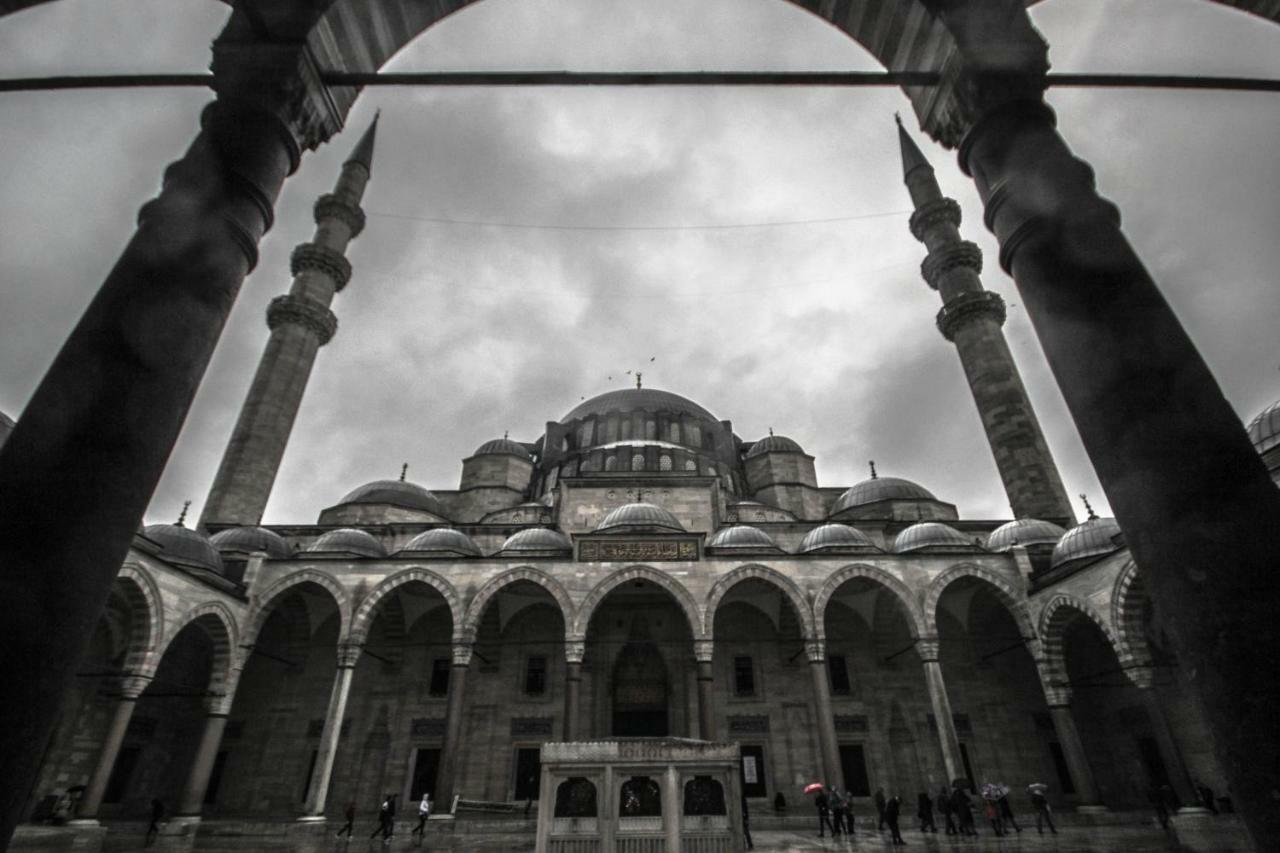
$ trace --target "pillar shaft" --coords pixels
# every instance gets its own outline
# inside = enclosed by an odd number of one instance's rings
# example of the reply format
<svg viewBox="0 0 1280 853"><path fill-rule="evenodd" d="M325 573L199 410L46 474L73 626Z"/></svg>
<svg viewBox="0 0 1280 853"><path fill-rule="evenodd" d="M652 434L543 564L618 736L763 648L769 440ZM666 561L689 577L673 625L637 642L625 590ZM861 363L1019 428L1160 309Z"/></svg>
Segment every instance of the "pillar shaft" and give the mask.
<svg viewBox="0 0 1280 853"><path fill-rule="evenodd" d="M935 640L930 646L920 645L924 672L933 714L937 723L937 732L948 786L956 779L967 777L960 749L959 741L940 663L937 656L937 644Z"/></svg>
<svg viewBox="0 0 1280 853"><path fill-rule="evenodd" d="M579 736L580 695L581 679L581 661L568 661L566 667L566 683L563 737L565 741L570 742L576 740Z"/></svg>
<svg viewBox="0 0 1280 853"><path fill-rule="evenodd" d="M308 791L302 819L323 819L333 768L341 735L345 712L355 668L361 649L358 645L339 646L337 668Z"/></svg>
<svg viewBox="0 0 1280 853"><path fill-rule="evenodd" d="M1074 156L1054 128L1052 110L1037 101L1013 101L988 111L967 133L960 150L960 163L973 177L986 208L986 221L1001 243L1001 264L1011 274L1135 561L1146 571L1153 598L1169 626L1181 662L1213 728L1215 749L1258 849L1280 849L1280 814L1269 794L1280 786L1280 740L1274 736L1274 718L1252 709L1280 706L1280 681L1257 677L1273 669L1272 651L1280 642L1273 602L1280 598L1280 524L1280 495L1199 353L1120 230L1117 209L1096 194L1091 168Z"/></svg>
<svg viewBox="0 0 1280 853"><path fill-rule="evenodd" d="M195 817L201 814L212 771L216 761L227 719L226 713L212 713L207 716L197 752L180 798L177 812L179 816Z"/></svg>
<svg viewBox="0 0 1280 853"><path fill-rule="evenodd" d="M437 787L439 792L437 799L443 810L451 810L454 795L459 793L456 789L456 780L466 681L470 658L469 649L464 659L460 659L456 651L449 684L445 726L445 733L438 773Z"/></svg>
<svg viewBox="0 0 1280 853"><path fill-rule="evenodd" d="M1065 758L1071 778L1082 806L1095 806L1101 803L1091 767L1087 759L1069 704L1052 704L1049 708L1054 729Z"/></svg>
<svg viewBox="0 0 1280 853"><path fill-rule="evenodd" d="M117 700L92 776L79 805L79 816L86 819L96 818L138 700L139 692L128 691Z"/></svg>
<svg viewBox="0 0 1280 853"><path fill-rule="evenodd" d="M824 649L810 641L808 651L814 696L815 722L818 732L824 778L823 784L844 789L844 783L833 719Z"/></svg>
<svg viewBox="0 0 1280 853"><path fill-rule="evenodd" d="M715 721L713 668L710 660L698 660L697 665L697 678L699 737L704 740L715 740Z"/></svg>

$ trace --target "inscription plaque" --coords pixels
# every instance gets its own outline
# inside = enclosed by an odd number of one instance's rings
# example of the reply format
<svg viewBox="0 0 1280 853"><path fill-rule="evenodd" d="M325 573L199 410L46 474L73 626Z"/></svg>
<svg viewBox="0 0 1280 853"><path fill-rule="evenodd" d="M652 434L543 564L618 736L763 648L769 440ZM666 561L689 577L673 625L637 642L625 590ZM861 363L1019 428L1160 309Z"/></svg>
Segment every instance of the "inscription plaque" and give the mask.
<svg viewBox="0 0 1280 853"><path fill-rule="evenodd" d="M592 541L579 542L579 560L592 562L625 561L687 561L699 559L696 541L632 541L620 542Z"/></svg>

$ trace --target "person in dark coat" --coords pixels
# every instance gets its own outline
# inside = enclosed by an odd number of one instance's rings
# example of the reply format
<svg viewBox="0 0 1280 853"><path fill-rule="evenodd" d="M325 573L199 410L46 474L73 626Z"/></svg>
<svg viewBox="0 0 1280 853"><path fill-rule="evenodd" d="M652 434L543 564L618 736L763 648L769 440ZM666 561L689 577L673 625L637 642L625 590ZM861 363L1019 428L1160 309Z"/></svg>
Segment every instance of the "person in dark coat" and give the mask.
<svg viewBox="0 0 1280 853"><path fill-rule="evenodd" d="M900 833L899 824L899 820L901 804L901 798L895 794L894 796L890 797L886 803L883 818L890 828L892 843L896 846L906 844Z"/></svg>
<svg viewBox="0 0 1280 853"><path fill-rule="evenodd" d="M928 793L923 791L918 793L917 804L918 802L917 815L922 833L927 830L936 834L936 827L933 816L933 803Z"/></svg>
<svg viewBox="0 0 1280 853"><path fill-rule="evenodd" d="M977 836L972 809L972 801L962 788L955 788L951 798L951 805L957 821L960 834L964 836Z"/></svg>
<svg viewBox="0 0 1280 853"><path fill-rule="evenodd" d="M1198 779L1194 779L1193 786L1197 795L1201 801L1202 805L1216 815L1219 813L1215 802L1213 790Z"/></svg>
<svg viewBox="0 0 1280 853"><path fill-rule="evenodd" d="M1156 811L1156 815L1162 829L1167 829L1169 820L1169 810L1168 806L1169 798L1165 793L1166 786L1158 786L1153 783L1148 792L1148 798Z"/></svg>
<svg viewBox="0 0 1280 853"><path fill-rule="evenodd" d="M819 790L815 799L815 805L818 813L819 829L819 838L824 837L824 827L831 832L833 838L836 833L830 819L829 800L825 788Z"/></svg>
<svg viewBox="0 0 1280 853"><path fill-rule="evenodd" d="M1020 827L1017 823L1011 809L1011 805L1006 794L997 800L997 804L1002 823L1008 826L1012 826L1018 834L1022 831Z"/></svg>
<svg viewBox="0 0 1280 853"><path fill-rule="evenodd" d="M386 802L387 806L387 810L385 816L385 828L383 841L384 845L390 844L394 831L394 820L396 809L396 794L388 794Z"/></svg>
<svg viewBox="0 0 1280 853"><path fill-rule="evenodd" d="M159 824L164 816L165 811L163 803L159 798L154 798L151 802L151 819L146 834L144 845L149 846L154 842L159 832Z"/></svg>
<svg viewBox="0 0 1280 853"><path fill-rule="evenodd" d="M885 819L886 799L882 788L877 788L874 795L874 802L877 810L878 820L878 824L877 831L884 831Z"/></svg>
<svg viewBox="0 0 1280 853"><path fill-rule="evenodd" d="M939 789L936 799L936 805L938 810L943 816L945 823L945 830L947 835L956 835L958 831L953 815L954 811L951 804L951 797L945 786Z"/></svg>
<svg viewBox="0 0 1280 853"><path fill-rule="evenodd" d="M837 832L844 835L849 835L851 831L846 822L848 811L848 796L847 792L842 793L839 789L831 788L830 803L833 831L833 837Z"/></svg>
<svg viewBox="0 0 1280 853"><path fill-rule="evenodd" d="M1042 821L1047 823L1051 833L1056 835L1056 828L1053 822L1051 810L1047 799L1039 788L1029 788L1031 802L1036 812L1036 822L1038 833L1043 835L1043 826Z"/></svg>
<svg viewBox="0 0 1280 853"><path fill-rule="evenodd" d="M337 832L336 837L341 837L345 834L348 839L350 839L354 826L354 822L356 811L355 803L353 801L348 803L344 812L345 823L343 827Z"/></svg>
<svg viewBox="0 0 1280 853"><path fill-rule="evenodd" d="M753 850L753 843L750 831L749 822L749 812L747 799L744 791L741 800L742 824L744 841L747 850Z"/></svg>

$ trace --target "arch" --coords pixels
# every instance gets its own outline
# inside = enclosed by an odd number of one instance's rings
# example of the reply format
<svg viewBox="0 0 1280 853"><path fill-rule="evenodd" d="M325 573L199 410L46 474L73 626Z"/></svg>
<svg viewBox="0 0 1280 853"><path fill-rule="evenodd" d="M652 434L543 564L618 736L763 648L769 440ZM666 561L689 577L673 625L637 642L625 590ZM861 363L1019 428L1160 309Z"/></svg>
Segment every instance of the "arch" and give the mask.
<svg viewBox="0 0 1280 853"><path fill-rule="evenodd" d="M280 599L296 587L309 583L317 585L328 591L333 599L339 613L339 637L344 636L346 627L350 624L350 601L347 592L337 580L330 575L315 569L304 569L286 575L264 591L246 621L246 629L241 641L243 647L248 647L253 645L267 618Z"/></svg>
<svg viewBox="0 0 1280 853"><path fill-rule="evenodd" d="M1066 687L1070 683L1067 671L1065 643L1067 627L1078 618L1088 618L1099 628L1119 658L1120 652L1114 634L1099 612L1088 602L1070 594L1060 593L1053 596L1041 611L1039 622L1039 632L1043 658L1042 675L1053 687Z"/></svg>
<svg viewBox="0 0 1280 853"><path fill-rule="evenodd" d="M129 607L130 615L130 635L125 656L124 671L151 675L158 665L161 650L166 642L163 601L155 580L144 567L128 562L119 571L116 582Z"/></svg>
<svg viewBox="0 0 1280 853"><path fill-rule="evenodd" d="M529 566L521 566L504 571L487 581L473 597L462 620L462 636L474 639L481 618L490 601L505 587L522 580L539 585L549 593L559 606L561 613L567 638L574 623L574 606L571 598L561 583L542 570Z"/></svg>
<svg viewBox="0 0 1280 853"><path fill-rule="evenodd" d="M929 636L937 636L937 610L939 601L948 586L964 577L973 578L987 585L1008 610L1021 631L1034 657L1040 659L1039 639L1026 608L1023 592L1015 587L1006 577L991 569L973 563L962 563L950 567L937 576L929 585L924 600L924 621Z"/></svg>
<svg viewBox="0 0 1280 853"><path fill-rule="evenodd" d="M926 622L915 603L915 597L903 582L883 569L867 564L853 564L844 567L831 574L824 583L814 602L815 630L817 639L825 639L825 613L830 600L843 584L857 578L866 578L884 587L897 600L906 618L914 638L927 635Z"/></svg>
<svg viewBox="0 0 1280 853"><path fill-rule="evenodd" d="M592 589L576 611L572 638L584 638L595 609L612 590L631 580L648 580L668 592L684 612L688 621L690 630L695 640L704 639L701 614L693 597L683 585L665 573L644 565L637 565L624 568L613 573L602 580Z"/></svg>
<svg viewBox="0 0 1280 853"><path fill-rule="evenodd" d="M420 567L413 567L399 572L386 578L365 597L354 613L347 638L354 642L361 642L367 634L371 621L380 602L388 595L408 583L419 582L431 587L442 595L450 612L454 636L459 638L462 610L458 595L451 584L436 572Z"/></svg>
<svg viewBox="0 0 1280 853"><path fill-rule="evenodd" d="M815 637L814 615L812 609L797 586L788 578L776 570L759 564L748 564L735 569L716 580L707 597L704 613L703 635L707 637L713 636L715 615L722 599L737 584L750 579L757 579L776 587L791 603L800 621L804 638Z"/></svg>
<svg viewBox="0 0 1280 853"><path fill-rule="evenodd" d="M1144 605L1148 595L1145 580L1134 561L1130 559L1121 570L1113 587L1111 603L1111 623L1114 627L1113 643L1124 667L1149 665L1154 658L1147 636L1144 615Z"/></svg>
<svg viewBox="0 0 1280 853"><path fill-rule="evenodd" d="M191 608L180 617L168 641L157 655L162 658L169 645L185 628L197 623L209 638L213 646L213 663L210 679L210 687L217 685L227 687L230 683L235 650L239 648L237 627L235 617L222 602L207 602Z"/></svg>

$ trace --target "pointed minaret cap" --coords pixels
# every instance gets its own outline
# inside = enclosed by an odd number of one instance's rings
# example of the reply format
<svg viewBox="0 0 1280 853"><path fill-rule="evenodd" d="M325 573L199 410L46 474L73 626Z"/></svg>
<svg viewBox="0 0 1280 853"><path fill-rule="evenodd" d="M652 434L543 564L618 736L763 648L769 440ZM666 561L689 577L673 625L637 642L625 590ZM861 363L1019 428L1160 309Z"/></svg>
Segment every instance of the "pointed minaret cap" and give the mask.
<svg viewBox="0 0 1280 853"><path fill-rule="evenodd" d="M378 109L372 122L359 141L346 162L350 163L354 162L363 165L371 174L372 162L377 125L380 117L380 111Z"/></svg>
<svg viewBox="0 0 1280 853"><path fill-rule="evenodd" d="M916 168L924 168L932 172L932 168L914 141L906 131L899 114L895 113L895 119L897 123L903 166L904 179L910 175Z"/></svg>

